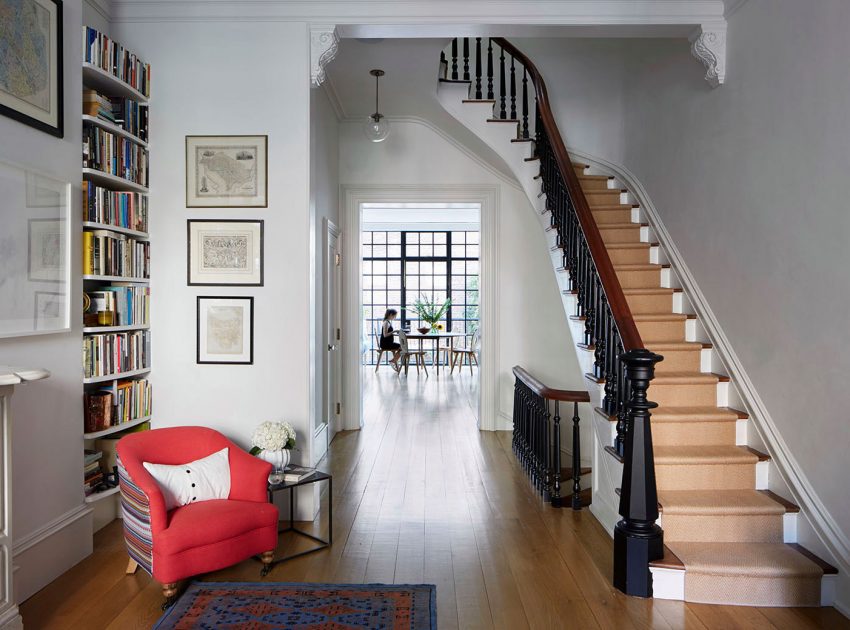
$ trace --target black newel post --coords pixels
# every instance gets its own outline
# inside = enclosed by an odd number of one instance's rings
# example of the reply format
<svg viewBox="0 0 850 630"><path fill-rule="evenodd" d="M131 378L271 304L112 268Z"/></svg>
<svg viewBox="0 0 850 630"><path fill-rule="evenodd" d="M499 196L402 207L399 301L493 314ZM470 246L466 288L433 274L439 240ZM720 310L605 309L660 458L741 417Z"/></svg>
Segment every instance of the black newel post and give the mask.
<svg viewBox="0 0 850 630"><path fill-rule="evenodd" d="M650 410L658 405L647 400L647 389L654 376L654 365L663 358L645 349L627 351L621 356L630 388L630 396L627 407L624 452L624 466L619 509L619 513L623 518L616 525L614 535L614 586L628 595L643 597L652 597L652 585L649 562L663 557L663 533L656 523L658 516L657 493L650 423Z"/></svg>

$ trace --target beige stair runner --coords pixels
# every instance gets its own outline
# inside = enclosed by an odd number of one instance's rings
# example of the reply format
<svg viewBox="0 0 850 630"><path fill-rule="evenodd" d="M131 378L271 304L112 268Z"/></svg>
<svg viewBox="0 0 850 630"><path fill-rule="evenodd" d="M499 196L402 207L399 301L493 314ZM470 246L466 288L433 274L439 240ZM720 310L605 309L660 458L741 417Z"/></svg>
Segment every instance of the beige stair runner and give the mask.
<svg viewBox="0 0 850 630"><path fill-rule="evenodd" d="M646 347L666 358L659 364L649 390L649 398L660 405L651 415L657 481L665 545L681 560L685 569L685 600L693 602L766 606L820 606L822 567L791 545L783 544L783 519L788 508L771 494L756 490L756 467L762 455L736 444L736 421L747 417L741 412L716 406L718 376L700 371L702 344L686 341L686 316L673 312L674 289L661 287L662 265L650 264L650 243L641 242L641 224L632 222L632 204L621 203L621 189L608 190L608 176L586 176L582 165L574 166Z"/></svg>

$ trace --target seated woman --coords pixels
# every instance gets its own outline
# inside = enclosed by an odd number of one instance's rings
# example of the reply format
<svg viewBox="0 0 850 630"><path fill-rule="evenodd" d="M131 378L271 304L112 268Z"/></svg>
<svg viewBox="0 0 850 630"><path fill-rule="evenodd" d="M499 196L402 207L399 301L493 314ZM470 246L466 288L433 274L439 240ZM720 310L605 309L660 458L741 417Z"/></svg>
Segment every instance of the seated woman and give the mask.
<svg viewBox="0 0 850 630"><path fill-rule="evenodd" d="M394 340L394 330L391 322L397 317L397 311L394 309L387 309L383 320L380 338L380 349L394 352L390 363L397 372L399 369L398 361L400 353L400 344Z"/></svg>

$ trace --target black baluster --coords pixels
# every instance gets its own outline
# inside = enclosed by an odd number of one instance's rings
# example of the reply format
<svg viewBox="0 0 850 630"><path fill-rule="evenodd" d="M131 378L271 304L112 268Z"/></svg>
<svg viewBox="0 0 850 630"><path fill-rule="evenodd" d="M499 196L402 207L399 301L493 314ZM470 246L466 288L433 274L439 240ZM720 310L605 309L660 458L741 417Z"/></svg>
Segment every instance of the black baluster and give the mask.
<svg viewBox="0 0 850 630"><path fill-rule="evenodd" d="M499 119L507 119L506 102L506 89L505 60L504 49L500 48L500 106Z"/></svg>
<svg viewBox="0 0 850 630"><path fill-rule="evenodd" d="M552 467L553 459L551 451L550 430L550 420L549 401L543 397L544 420L542 430L543 439L542 450L544 461L545 474L544 487L544 500L549 501L551 500L553 489L553 472Z"/></svg>
<svg viewBox="0 0 850 630"><path fill-rule="evenodd" d="M440 75L444 80L447 75L447 68L448 68L446 56L445 51L441 51L440 56Z"/></svg>
<svg viewBox="0 0 850 630"><path fill-rule="evenodd" d="M524 66L523 68L522 89L522 116L521 137L524 139L529 139L528 105L527 82L527 72Z"/></svg>
<svg viewBox="0 0 850 630"><path fill-rule="evenodd" d="M515 67L515 61L513 56L511 56L510 71L510 119L517 119L516 98L516 90Z"/></svg>
<svg viewBox="0 0 850 630"><path fill-rule="evenodd" d="M652 579L648 563L663 557L663 532L656 522L659 515L652 440L650 424L651 410L658 406L647 399L647 390L654 375L654 365L663 358L643 348L626 352L623 357L631 392L628 404L628 428L626 438L619 511L623 519L616 524L614 535L614 586L628 595L643 597L652 597Z"/></svg>
<svg viewBox="0 0 850 630"><path fill-rule="evenodd" d="M457 38L452 39L452 69L451 80L458 80L458 61Z"/></svg>
<svg viewBox="0 0 850 630"><path fill-rule="evenodd" d="M561 472L560 431L560 423L559 404L557 400L554 403L553 430L553 445L552 449L553 463L553 474L551 504L554 507L562 507L561 486Z"/></svg>
<svg viewBox="0 0 850 630"><path fill-rule="evenodd" d="M482 99L481 64L481 38L477 36L476 41L475 66L475 99L480 100Z"/></svg>
<svg viewBox="0 0 850 630"><path fill-rule="evenodd" d="M494 100L493 81L493 59L492 42L491 38L488 38L487 57L487 100Z"/></svg>
<svg viewBox="0 0 850 630"><path fill-rule="evenodd" d="M465 37L463 40L463 80L470 81L469 64L469 38Z"/></svg>
<svg viewBox="0 0 850 630"><path fill-rule="evenodd" d="M580 444L580 418L578 410L578 403L574 403L573 423L572 450L573 482L572 507L575 511L582 509L581 498L581 489L580 485L581 469Z"/></svg>

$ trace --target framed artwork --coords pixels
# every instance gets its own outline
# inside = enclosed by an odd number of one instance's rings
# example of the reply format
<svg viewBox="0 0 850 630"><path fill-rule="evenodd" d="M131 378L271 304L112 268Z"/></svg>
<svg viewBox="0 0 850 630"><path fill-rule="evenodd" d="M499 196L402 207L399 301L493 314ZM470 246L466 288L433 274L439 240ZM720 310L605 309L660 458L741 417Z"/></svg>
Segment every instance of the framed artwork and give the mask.
<svg viewBox="0 0 850 630"><path fill-rule="evenodd" d="M262 286L264 281L263 274L263 239L264 222L260 220L214 220L187 220L187 281L189 285L204 286Z"/></svg>
<svg viewBox="0 0 850 630"><path fill-rule="evenodd" d="M63 9L61 0L0 0L0 52L0 113L25 124L60 138L64 136L63 103Z"/></svg>
<svg viewBox="0 0 850 630"><path fill-rule="evenodd" d="M267 207L267 135L247 136L186 136L186 207Z"/></svg>
<svg viewBox="0 0 850 630"><path fill-rule="evenodd" d="M65 295L62 293L43 291L35 291L34 296L35 300L34 307L34 319L33 328L37 331L53 330L64 324L66 308L65 305Z"/></svg>
<svg viewBox="0 0 850 630"><path fill-rule="evenodd" d="M253 364L253 297L197 296L197 364Z"/></svg>
<svg viewBox="0 0 850 630"><path fill-rule="evenodd" d="M55 282L62 282L65 271L65 221L60 219L29 219L28 224L28 279L32 281Z"/></svg>

